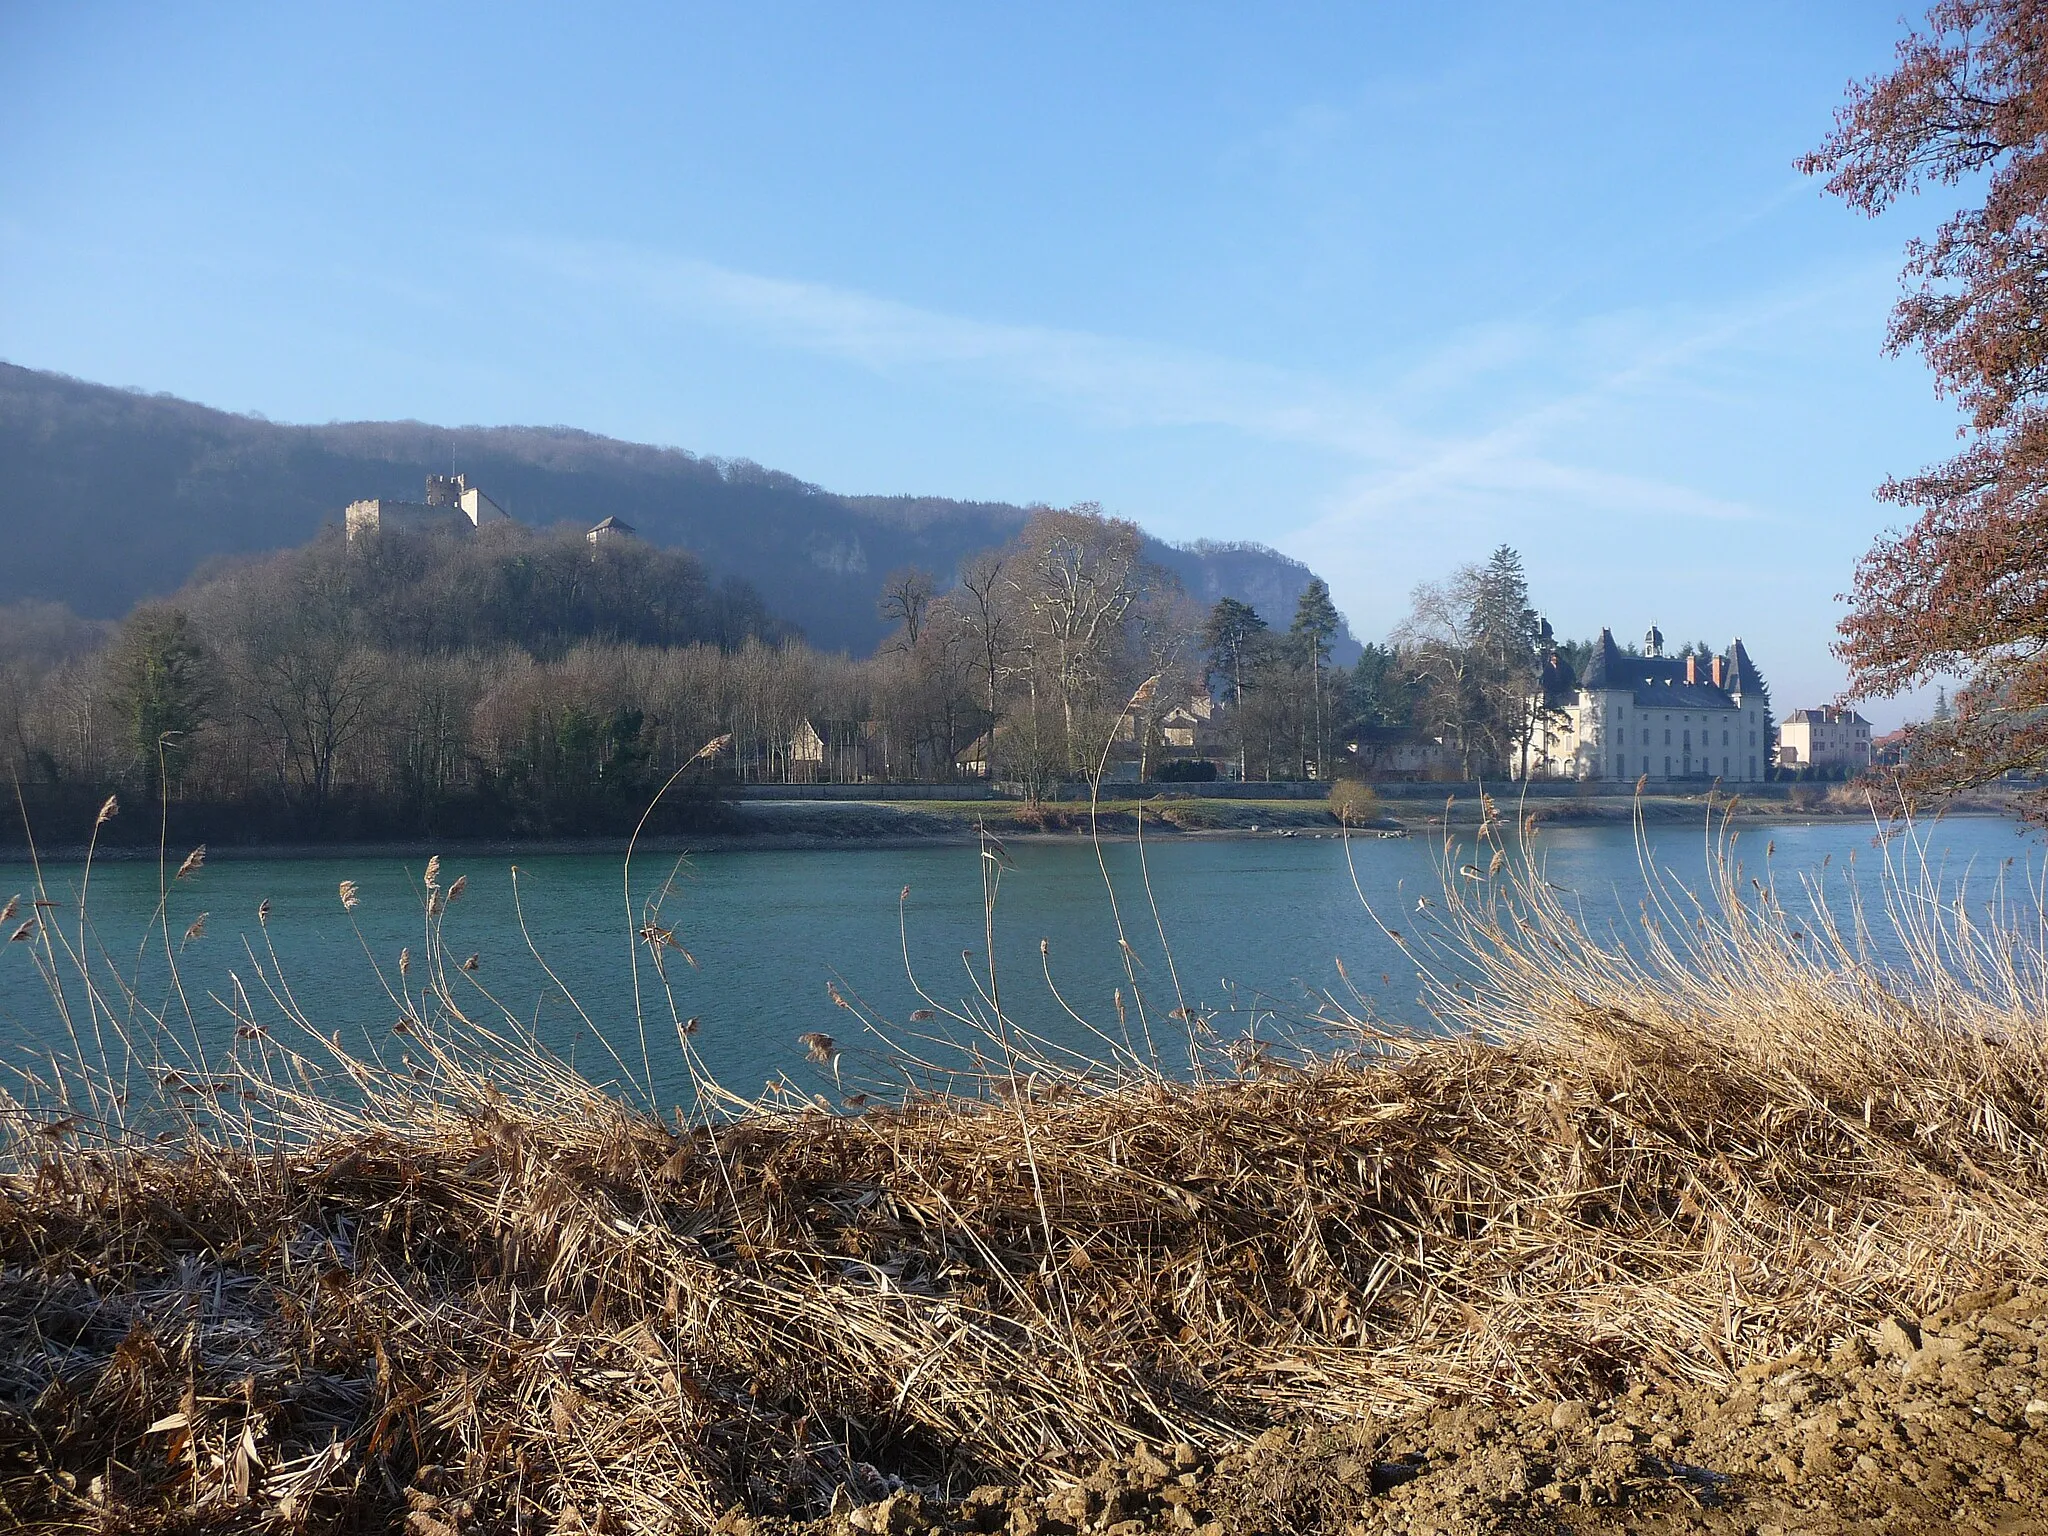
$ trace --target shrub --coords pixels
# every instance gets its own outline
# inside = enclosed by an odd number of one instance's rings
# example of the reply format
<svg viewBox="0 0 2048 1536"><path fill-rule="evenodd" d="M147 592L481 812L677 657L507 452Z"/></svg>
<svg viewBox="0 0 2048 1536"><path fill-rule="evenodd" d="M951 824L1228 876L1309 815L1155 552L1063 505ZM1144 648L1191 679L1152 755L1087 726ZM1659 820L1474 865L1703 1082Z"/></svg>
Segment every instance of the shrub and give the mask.
<svg viewBox="0 0 2048 1536"><path fill-rule="evenodd" d="M1154 781L1164 783L1204 783L1217 781L1218 771L1215 762L1204 759L1177 759L1161 763L1155 771Z"/></svg>
<svg viewBox="0 0 2048 1536"><path fill-rule="evenodd" d="M1331 811L1342 822L1349 824L1368 824L1380 820L1384 812L1380 799L1373 787L1354 780L1339 779L1332 783L1329 802Z"/></svg>

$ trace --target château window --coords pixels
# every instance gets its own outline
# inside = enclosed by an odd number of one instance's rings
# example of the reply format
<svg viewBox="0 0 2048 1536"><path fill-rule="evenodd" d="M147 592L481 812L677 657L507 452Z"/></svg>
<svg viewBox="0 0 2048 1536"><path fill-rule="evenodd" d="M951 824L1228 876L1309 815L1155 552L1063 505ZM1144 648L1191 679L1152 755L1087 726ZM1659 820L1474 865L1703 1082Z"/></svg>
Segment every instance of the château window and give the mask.
<svg viewBox="0 0 2048 1536"><path fill-rule="evenodd" d="M1667 726L1664 731L1664 745L1671 745L1672 736L1670 728Z"/></svg>

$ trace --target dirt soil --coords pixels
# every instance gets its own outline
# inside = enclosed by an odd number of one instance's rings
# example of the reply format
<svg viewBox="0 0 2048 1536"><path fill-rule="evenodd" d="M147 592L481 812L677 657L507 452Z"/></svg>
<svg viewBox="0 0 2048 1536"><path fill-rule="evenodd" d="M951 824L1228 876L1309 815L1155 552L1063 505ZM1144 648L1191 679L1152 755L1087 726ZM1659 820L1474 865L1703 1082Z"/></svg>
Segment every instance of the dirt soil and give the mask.
<svg viewBox="0 0 2048 1536"><path fill-rule="evenodd" d="M1803 1352L1743 1369L1721 1389L1642 1381L1610 1400L1440 1406L1405 1422L1273 1429L1253 1442L1212 1456L1189 1446L1142 1449L1127 1459L1049 1474L1037 1487L978 1489L951 1503L905 1487L806 1527L730 1514L718 1527L727 1536L921 1536L970 1531L1020 1536L1235 1536L1308 1532L1345 1536L1466 1536L1492 1532L1653 1533L1657 1536L1814 1536L2048 1532L2048 1290L2007 1288L1971 1294L1919 1321L1894 1318L1823 1353Z"/></svg>

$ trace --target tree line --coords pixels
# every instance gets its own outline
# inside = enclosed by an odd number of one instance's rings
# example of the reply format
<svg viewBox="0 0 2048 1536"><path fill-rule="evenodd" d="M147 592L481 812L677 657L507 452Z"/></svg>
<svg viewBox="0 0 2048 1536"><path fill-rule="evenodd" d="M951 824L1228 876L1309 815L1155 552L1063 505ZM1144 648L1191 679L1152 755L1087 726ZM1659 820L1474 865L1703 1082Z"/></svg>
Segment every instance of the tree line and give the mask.
<svg viewBox="0 0 2048 1536"><path fill-rule="evenodd" d="M1038 790L1121 763L1142 778L1216 764L1227 774L1282 780L1357 771L1346 747L1362 733L1421 732L1450 742L1461 772L1490 771L1505 762L1526 712L1540 635L1513 550L1418 589L1410 617L1348 670L1332 666L1330 644L1342 621L1319 578L1279 624L1232 598L1205 609L1144 554L1140 529L1085 505L1037 512L1013 541L969 559L948 581L914 567L889 574L878 599L891 636L866 659L817 650L779 623L743 583L713 583L693 555L625 539L593 547L580 533L501 526L464 537L388 530L352 545L332 533L303 548L214 570L107 630L47 605L17 605L0 625L0 734L6 771L39 806L85 808L107 791L138 797L218 836L587 835L629 828L661 784L717 739L725 745L671 800L670 824L711 815L718 783L815 779L941 781L983 774Z"/></svg>

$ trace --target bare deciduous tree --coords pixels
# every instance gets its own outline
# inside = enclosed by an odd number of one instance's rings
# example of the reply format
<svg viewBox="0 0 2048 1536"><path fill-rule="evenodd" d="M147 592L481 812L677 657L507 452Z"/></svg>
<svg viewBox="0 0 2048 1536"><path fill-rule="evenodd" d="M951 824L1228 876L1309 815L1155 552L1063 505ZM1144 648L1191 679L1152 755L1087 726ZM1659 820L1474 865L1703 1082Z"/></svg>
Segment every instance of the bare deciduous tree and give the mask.
<svg viewBox="0 0 2048 1536"><path fill-rule="evenodd" d="M1041 684L1059 712L1064 763L1069 772L1087 767L1085 739L1098 733L1088 729L1113 687L1125 641L1124 622L1141 595L1145 576L1141 569L1142 534L1133 523L1103 517L1095 504L1085 504L1062 511L1045 511L1035 515L1019 538L1012 562L1016 590L1034 642L1034 684Z"/></svg>
<svg viewBox="0 0 2048 1536"><path fill-rule="evenodd" d="M914 650L918 644L926 616L937 590L936 581L930 572L917 567L905 567L886 576L878 609L881 617L897 626L902 633L891 643L905 650Z"/></svg>

